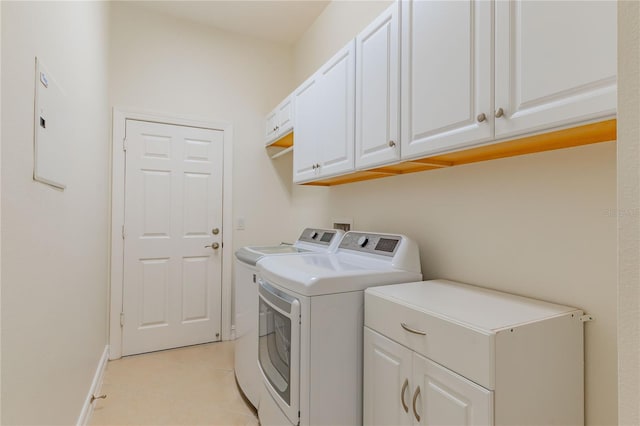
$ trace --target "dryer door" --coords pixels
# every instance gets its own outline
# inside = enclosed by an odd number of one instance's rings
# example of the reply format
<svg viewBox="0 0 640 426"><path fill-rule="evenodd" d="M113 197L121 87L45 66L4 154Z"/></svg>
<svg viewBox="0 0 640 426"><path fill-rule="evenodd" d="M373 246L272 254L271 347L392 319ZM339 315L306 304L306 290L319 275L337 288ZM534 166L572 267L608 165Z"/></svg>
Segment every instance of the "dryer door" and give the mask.
<svg viewBox="0 0 640 426"><path fill-rule="evenodd" d="M294 297L259 278L259 356L259 363L264 379L264 383L275 401L293 424L297 424L299 417L299 394L300 382L299 371L300 349L300 301Z"/></svg>

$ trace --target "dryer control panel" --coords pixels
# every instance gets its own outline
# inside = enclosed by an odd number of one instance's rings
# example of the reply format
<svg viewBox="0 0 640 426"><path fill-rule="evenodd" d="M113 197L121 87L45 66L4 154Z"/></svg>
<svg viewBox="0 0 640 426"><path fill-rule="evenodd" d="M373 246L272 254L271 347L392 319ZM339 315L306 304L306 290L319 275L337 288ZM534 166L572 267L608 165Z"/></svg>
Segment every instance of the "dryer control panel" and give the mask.
<svg viewBox="0 0 640 426"><path fill-rule="evenodd" d="M347 232L344 236L340 244L339 248L359 251L367 253L393 257L401 243L403 237L398 235L380 234L357 232Z"/></svg>
<svg viewBox="0 0 640 426"><path fill-rule="evenodd" d="M303 229L303 231L298 240L299 241L329 246L335 238L339 238L338 231L334 230L330 230L310 228Z"/></svg>

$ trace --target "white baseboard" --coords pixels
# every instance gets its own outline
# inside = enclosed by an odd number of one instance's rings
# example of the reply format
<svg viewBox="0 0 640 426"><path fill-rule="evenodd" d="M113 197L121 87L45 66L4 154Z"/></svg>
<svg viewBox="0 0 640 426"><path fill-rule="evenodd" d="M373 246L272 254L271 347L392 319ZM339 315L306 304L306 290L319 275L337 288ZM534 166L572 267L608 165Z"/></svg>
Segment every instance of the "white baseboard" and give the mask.
<svg viewBox="0 0 640 426"><path fill-rule="evenodd" d="M77 421L77 426L87 426L93 410L93 405L91 402L92 395L98 395L102 386L103 378L109 357L109 345L106 345L101 358L100 359L88 394Z"/></svg>

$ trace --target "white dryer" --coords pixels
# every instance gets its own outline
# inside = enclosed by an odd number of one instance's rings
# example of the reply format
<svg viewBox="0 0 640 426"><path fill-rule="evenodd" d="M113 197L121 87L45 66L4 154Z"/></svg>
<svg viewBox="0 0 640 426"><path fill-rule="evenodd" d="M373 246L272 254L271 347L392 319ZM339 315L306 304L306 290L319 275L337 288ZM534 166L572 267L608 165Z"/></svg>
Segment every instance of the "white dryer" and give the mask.
<svg viewBox="0 0 640 426"><path fill-rule="evenodd" d="M422 279L418 247L413 241L402 235L349 232L344 235L336 254L266 257L258 261L258 285L260 312L259 337L259 365L264 380L258 413L261 425L362 425L362 374L364 290L369 287L388 284L418 281Z"/></svg>
<svg viewBox="0 0 640 426"><path fill-rule="evenodd" d="M258 297L256 279L256 262L264 256L295 255L331 252L335 252L344 233L340 230L331 230L311 228L305 228L295 244L283 244L276 246L266 246L244 247L236 251L235 270L235 327L236 332L234 368L237 382L247 399L257 408L259 401L262 377L258 367Z"/></svg>

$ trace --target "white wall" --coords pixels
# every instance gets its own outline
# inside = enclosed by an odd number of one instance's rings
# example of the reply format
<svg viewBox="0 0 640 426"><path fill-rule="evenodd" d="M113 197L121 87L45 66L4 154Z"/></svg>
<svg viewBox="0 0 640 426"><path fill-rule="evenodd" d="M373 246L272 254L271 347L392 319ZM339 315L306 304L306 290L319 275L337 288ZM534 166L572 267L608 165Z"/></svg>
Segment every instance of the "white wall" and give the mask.
<svg viewBox="0 0 640 426"><path fill-rule="evenodd" d="M2 241L1 222L2 203L1 200L2 187L1 182L1 162L2 140L2 125L1 121L2 113L1 104L2 102L0 101L0 259L2 258L1 241ZM2 371L1 366L0 369L0 422L2 418L2 400L1 396L2 384ZM1 330L1 319L2 315L1 290L2 289L1 280L2 275L1 270L1 260L0 263L0 332ZM0 57L0 100L2 99L2 89L1 91L2 84L1 71L2 67L1 54ZM0 46L2 45L1 41L2 27L1 23L2 21L2 8L0 5ZM2 365L1 357L2 351L2 343L0 337L0 366Z"/></svg>
<svg viewBox="0 0 640 426"><path fill-rule="evenodd" d="M619 138L618 149L618 185L619 251L618 317L619 409L619 424L624 425L640 425L640 265L638 261L640 257L640 2L619 2L618 18L619 26L619 43L618 56L619 60L618 131Z"/></svg>
<svg viewBox="0 0 640 426"><path fill-rule="evenodd" d="M246 231L234 231L234 248L250 244L272 244L283 240L293 241L304 225L326 225L322 200L327 192L325 188L305 188L292 185L291 166L291 154L273 161L267 156L263 140L264 116L293 89L291 48L236 35L142 9L138 5L122 2L112 2L110 60L111 68L110 105L188 117L201 118L211 121L224 121L232 124L234 137L233 186L233 202L234 220L239 217L245 218Z"/></svg>
<svg viewBox="0 0 640 426"><path fill-rule="evenodd" d="M107 4L96 2L2 2L2 189L2 405L2 424L74 424L78 418L106 343L107 293L109 115L107 107ZM66 135L72 152L66 163L69 175L67 189L63 192L33 181L34 56L41 60L67 93L67 106L74 117Z"/></svg>
<svg viewBox="0 0 640 426"><path fill-rule="evenodd" d="M616 278L616 149L614 142L602 144L525 156L333 187L329 191L330 217L353 217L357 229L405 233L419 241L424 278L446 278L583 308L597 319L585 326L586 390L586 422L590 425L612 425L617 423ZM317 68L334 52L360 31L369 20L386 7L387 2L351 2L334 1L326 9L309 31L294 48L294 67L298 84Z"/></svg>

